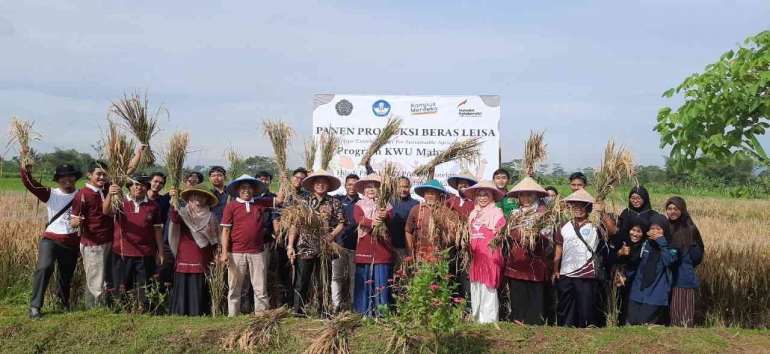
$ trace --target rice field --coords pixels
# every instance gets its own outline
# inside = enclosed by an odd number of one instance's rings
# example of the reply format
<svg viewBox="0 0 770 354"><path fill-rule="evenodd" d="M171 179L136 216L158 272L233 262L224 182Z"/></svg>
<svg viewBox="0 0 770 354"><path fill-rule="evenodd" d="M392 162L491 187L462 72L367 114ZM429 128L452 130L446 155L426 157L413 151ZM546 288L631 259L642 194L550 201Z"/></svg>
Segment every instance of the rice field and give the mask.
<svg viewBox="0 0 770 354"><path fill-rule="evenodd" d="M770 328L770 243L768 239L770 227L770 200L752 200L685 197L690 212L702 233L706 247L706 256L703 263L696 269L702 285L697 298L697 325L711 327ZM42 204L38 206L34 197L26 193L2 191L0 195L0 304L21 305L29 301L30 285L36 261L38 241L45 224L45 210ZM652 194L653 207L662 208L667 196ZM617 200L607 206L618 213L625 204ZM73 294L73 302L79 307L81 286ZM76 283L81 282L76 274Z"/></svg>

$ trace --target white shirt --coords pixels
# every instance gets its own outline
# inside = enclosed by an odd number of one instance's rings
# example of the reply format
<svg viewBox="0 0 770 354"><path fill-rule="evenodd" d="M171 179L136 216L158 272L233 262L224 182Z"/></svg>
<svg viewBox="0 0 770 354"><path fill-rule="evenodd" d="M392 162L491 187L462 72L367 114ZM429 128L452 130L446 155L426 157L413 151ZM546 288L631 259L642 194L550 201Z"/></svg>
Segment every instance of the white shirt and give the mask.
<svg viewBox="0 0 770 354"><path fill-rule="evenodd" d="M49 221L65 206L73 200L77 190L69 194L65 193L57 187L56 189L51 189L50 196L47 202L45 203ZM71 212L71 205L65 213L64 213L52 223L46 227L45 232L60 235L67 235L77 233L77 228L73 228L70 226Z"/></svg>

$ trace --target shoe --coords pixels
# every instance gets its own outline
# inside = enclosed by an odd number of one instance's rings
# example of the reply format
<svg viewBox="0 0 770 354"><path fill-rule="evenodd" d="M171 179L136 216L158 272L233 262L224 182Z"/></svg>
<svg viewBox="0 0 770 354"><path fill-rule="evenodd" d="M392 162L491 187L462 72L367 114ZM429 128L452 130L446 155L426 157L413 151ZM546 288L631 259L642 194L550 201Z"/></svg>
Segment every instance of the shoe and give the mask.
<svg viewBox="0 0 770 354"><path fill-rule="evenodd" d="M41 319L42 317L42 313L41 315L40 309L32 307L31 308L30 306L28 315L30 319Z"/></svg>

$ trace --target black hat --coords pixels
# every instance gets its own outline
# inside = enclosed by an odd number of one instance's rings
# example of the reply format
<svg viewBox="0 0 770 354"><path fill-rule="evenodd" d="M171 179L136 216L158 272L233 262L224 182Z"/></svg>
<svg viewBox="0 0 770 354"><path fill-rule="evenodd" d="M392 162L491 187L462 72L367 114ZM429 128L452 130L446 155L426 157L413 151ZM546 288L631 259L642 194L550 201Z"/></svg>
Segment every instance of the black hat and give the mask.
<svg viewBox="0 0 770 354"><path fill-rule="evenodd" d="M140 184L144 185L149 189L151 185L151 180L148 175L141 173L136 173L138 174L133 174L129 180L126 184L126 187L130 187L136 182Z"/></svg>
<svg viewBox="0 0 770 354"><path fill-rule="evenodd" d="M61 164L56 167L55 172L53 177L53 181L57 181L60 177L68 175L74 175L77 181L82 177L82 173L79 169L72 165L68 164Z"/></svg>

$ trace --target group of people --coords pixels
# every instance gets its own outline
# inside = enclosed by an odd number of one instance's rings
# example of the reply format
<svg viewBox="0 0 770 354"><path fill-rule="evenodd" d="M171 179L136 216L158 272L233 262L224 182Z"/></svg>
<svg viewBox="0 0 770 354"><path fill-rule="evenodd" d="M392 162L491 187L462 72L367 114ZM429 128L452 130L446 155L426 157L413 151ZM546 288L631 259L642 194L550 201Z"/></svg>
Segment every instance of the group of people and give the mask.
<svg viewBox="0 0 770 354"><path fill-rule="evenodd" d="M49 222L41 239L29 316L40 319L44 294L57 263L58 296L66 306L77 259L82 256L86 279L86 308L123 301L123 294L155 282L171 288L171 314L195 316L210 313L212 300L207 275L216 261L227 267L227 315L237 316L249 305L258 313L276 304L291 306L297 316L306 316L306 305L314 301L321 315L330 315L348 308L371 317L393 306L393 276L424 256L427 248L436 254L449 254L455 260L471 253L468 267L452 266L458 295L470 302L470 313L479 323L501 321L500 303L506 286L510 308L505 319L534 325L555 324L574 327L601 325L610 286L619 291L620 325L649 323L693 326L694 298L698 283L694 269L703 259L704 245L682 198L673 197L665 204L666 216L651 209L649 195L642 186L631 189L628 208L616 218L586 191L587 178L579 172L569 177L572 194L561 200L569 207L571 216L549 226L530 232L559 192L553 187L544 188L527 176L509 190L510 174L504 169L497 170L492 181L478 181L469 174L452 176L447 181L454 194L434 178L413 187L408 177L398 178L397 198L383 206L379 201L382 178L368 166L364 178L351 174L342 181L324 170L311 171L299 168L290 175L291 191L270 192L271 174L229 176L223 167L215 166L209 172L210 189L198 171L185 176L184 189L163 194L166 178L162 173L134 174L145 145L140 148L129 164L127 190L111 183L109 166L98 160L88 165L86 186L77 191L75 183L83 174L73 165L58 165L53 177L60 188L49 189L33 179L29 166L21 166L22 181L29 191L46 204ZM450 211L467 226L469 238L460 242L436 242L436 233L456 234L456 230L438 230L431 217L440 208ZM282 211L300 203L313 212L320 225L281 227ZM329 262L325 262L325 243L336 243L339 250ZM503 232L510 241L510 247L489 247ZM275 272L276 291L268 292L268 272ZM328 194L344 186L344 194L335 196ZM588 218L592 211L599 215L599 219ZM325 304L327 289L332 304ZM423 200L412 199L412 192Z"/></svg>

